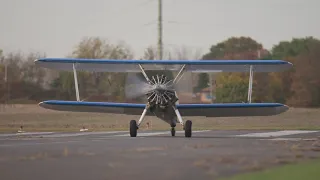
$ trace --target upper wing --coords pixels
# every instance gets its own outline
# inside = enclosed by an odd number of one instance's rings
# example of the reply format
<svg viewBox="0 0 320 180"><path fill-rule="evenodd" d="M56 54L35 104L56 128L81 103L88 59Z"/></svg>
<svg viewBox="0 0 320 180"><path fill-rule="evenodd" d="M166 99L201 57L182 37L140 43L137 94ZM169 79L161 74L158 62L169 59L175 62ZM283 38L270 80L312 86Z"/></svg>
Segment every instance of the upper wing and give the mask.
<svg viewBox="0 0 320 180"><path fill-rule="evenodd" d="M196 116L217 117L226 117L249 116L265 116L276 115L284 112L288 110L288 106L278 103L225 103L221 104L180 104L176 106L179 110L181 115L184 116Z"/></svg>
<svg viewBox="0 0 320 180"><path fill-rule="evenodd" d="M141 72L139 65L140 63L145 70L167 70L176 71L180 70L182 65L186 65L186 71L197 72L249 72L250 68L252 64L254 72L271 72L282 71L292 67L292 63L280 60L118 60L96 59L85 59L63 58L42 58L35 60L35 64L42 67L61 70L72 71L73 69L73 64L75 64L77 70L91 71L100 72Z"/></svg>
<svg viewBox="0 0 320 180"><path fill-rule="evenodd" d="M44 101L39 103L39 106L43 107L43 108L61 111L82 112L94 112L109 113L120 114L137 115L141 115L142 111L145 107L146 105L144 104L126 103L122 103L100 102L87 102L71 101L51 100L47 100L49 101Z"/></svg>

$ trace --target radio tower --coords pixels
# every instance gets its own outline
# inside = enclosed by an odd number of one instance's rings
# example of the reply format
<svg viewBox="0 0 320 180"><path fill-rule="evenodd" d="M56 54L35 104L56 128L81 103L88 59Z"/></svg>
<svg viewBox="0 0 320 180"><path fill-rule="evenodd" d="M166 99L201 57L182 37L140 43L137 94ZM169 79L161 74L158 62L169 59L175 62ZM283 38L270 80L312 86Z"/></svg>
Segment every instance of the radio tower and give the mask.
<svg viewBox="0 0 320 180"><path fill-rule="evenodd" d="M162 0L158 0L158 59L161 60L162 60L163 56L163 49L162 34Z"/></svg>

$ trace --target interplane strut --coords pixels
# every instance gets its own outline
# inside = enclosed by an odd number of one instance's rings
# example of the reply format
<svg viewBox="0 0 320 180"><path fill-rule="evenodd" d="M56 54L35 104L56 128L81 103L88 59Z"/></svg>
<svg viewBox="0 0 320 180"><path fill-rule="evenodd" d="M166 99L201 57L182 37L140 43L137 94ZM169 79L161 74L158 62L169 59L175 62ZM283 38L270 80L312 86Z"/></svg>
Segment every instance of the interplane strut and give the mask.
<svg viewBox="0 0 320 180"><path fill-rule="evenodd" d="M252 95L252 91L253 77L253 67L254 66L250 65L249 81L248 92L248 102L251 103Z"/></svg>
<svg viewBox="0 0 320 180"><path fill-rule="evenodd" d="M73 66L74 80L76 93L76 97L77 101L80 101L79 91L78 86L77 74L75 65L73 62Z"/></svg>

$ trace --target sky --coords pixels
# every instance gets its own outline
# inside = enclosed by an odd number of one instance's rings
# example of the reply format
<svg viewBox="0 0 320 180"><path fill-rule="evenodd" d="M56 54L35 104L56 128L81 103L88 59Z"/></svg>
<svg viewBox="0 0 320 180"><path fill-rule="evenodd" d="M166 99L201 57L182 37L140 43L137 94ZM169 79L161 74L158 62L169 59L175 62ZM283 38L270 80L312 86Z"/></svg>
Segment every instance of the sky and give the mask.
<svg viewBox="0 0 320 180"><path fill-rule="evenodd" d="M158 35L157 28L158 0L0 0L0 20L1 24L0 47L5 53L14 51L31 52L41 52L46 53L47 57L65 57L73 51L75 47L84 37L97 36L107 39L112 43L125 42L134 52L136 58L141 57L145 48L151 45L156 46ZM249 36L261 43L268 49L283 40L290 40L294 37L300 37L313 36L320 39L319 9L320 5L319 0L213 0L163 0L163 41L165 50L185 46L189 48L201 50L202 53L208 53L210 46L234 36Z"/></svg>

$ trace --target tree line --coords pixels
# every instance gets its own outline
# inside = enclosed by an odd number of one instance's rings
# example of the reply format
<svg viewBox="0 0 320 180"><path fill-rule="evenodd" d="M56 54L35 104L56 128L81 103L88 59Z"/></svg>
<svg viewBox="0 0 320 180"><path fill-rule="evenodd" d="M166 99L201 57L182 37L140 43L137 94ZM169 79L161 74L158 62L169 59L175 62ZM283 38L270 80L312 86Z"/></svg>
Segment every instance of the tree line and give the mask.
<svg viewBox="0 0 320 180"><path fill-rule="evenodd" d="M249 60L260 59L264 60L275 59L285 60L293 63L294 67L290 71L271 73L254 73L252 98L252 102L278 102L297 107L316 107L320 106L320 73L317 72L320 67L320 40L312 37L296 38L286 41L282 41L273 46L271 50L265 49L262 44L249 37L231 37L223 41L218 43L210 47L208 52L204 54L200 54L199 52L183 47L174 51L164 51L164 59L199 59L203 60L216 59L247 59ZM75 100L75 90L73 77L73 73L69 72L64 72L39 68L34 65L34 60L41 57L46 57L45 53L33 53L25 54L18 52L7 52L0 51L0 103L36 103L43 100L52 99ZM125 96L126 79L128 74L124 73L78 72L79 89L81 100L100 101L126 101ZM223 73L213 74L201 73L192 75L197 76L196 80L190 80L194 86L193 92L197 92L207 87L209 82L209 77L211 75L214 83L213 93L216 97L215 102L219 103L234 102L246 102L248 89L249 73ZM157 49L151 46L146 48L145 52L143 57L134 57L134 53L130 49L125 43L113 44L104 39L97 37L91 37L82 39L68 57L80 58L105 59L146 59L151 60L156 59L157 53Z"/></svg>

